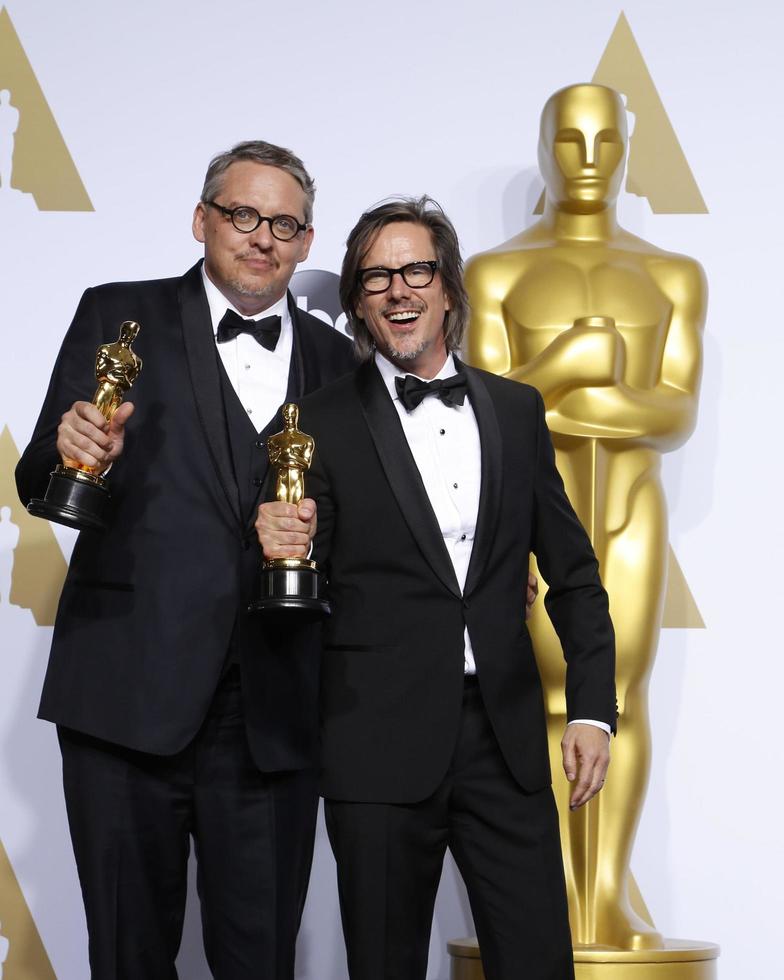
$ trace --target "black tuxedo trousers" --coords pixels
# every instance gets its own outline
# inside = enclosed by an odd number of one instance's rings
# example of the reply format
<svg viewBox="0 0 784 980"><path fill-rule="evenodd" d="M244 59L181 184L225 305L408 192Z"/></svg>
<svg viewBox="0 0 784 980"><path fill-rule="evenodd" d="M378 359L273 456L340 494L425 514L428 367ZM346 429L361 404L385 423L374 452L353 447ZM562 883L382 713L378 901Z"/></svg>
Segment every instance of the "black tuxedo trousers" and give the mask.
<svg viewBox="0 0 784 980"><path fill-rule="evenodd" d="M58 611L39 715L60 727L69 818L88 913L93 977L173 977L188 838L193 833L199 857L206 939L216 976L237 979L258 975L260 947L268 950L270 978L290 976L294 937L307 877L315 814L320 644L318 626L280 623L249 614L248 603L257 590L260 554L253 523L268 468L263 436L283 427L279 412L262 433L255 432L224 373L217 352L199 265L179 279L103 285L86 291L60 350L38 423L16 471L21 500L44 496L50 470L57 464L56 431L62 412L94 392L95 348L117 338L121 321L134 318L142 326L134 345L144 369L129 395L136 408L127 426L124 450L108 474L113 510L107 533L82 532L76 542ZM287 397L293 400L346 372L353 363L349 343L336 332L296 308L289 296L294 333ZM225 944L237 945L219 918L248 897L248 909L265 896L277 899L268 908L274 926L240 931L249 941L235 956L255 963L244 971L226 955ZM241 876L220 873L220 850L243 856L247 875L259 888L252 901ZM275 887L277 862L291 870L293 887ZM231 784L224 813L208 788ZM156 950L152 959L141 960L130 951Z"/></svg>
<svg viewBox="0 0 784 980"><path fill-rule="evenodd" d="M466 885L487 980L573 980L574 974L556 806L550 786L529 794L523 791L508 769L491 726L476 677L466 677L456 740L446 773L431 796L415 803L369 803L326 800L325 809L328 832L337 862L341 908L351 980L425 980L433 912L446 847L450 849Z"/></svg>

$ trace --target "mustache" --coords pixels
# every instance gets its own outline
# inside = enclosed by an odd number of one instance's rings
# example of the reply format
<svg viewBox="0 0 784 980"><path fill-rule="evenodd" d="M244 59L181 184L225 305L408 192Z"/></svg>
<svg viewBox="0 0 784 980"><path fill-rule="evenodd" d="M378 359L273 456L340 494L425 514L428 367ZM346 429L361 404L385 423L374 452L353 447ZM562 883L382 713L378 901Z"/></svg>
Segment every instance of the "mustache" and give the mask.
<svg viewBox="0 0 784 980"><path fill-rule="evenodd" d="M399 302L386 304L381 311L381 315L385 316L391 313L406 311L414 311L422 314L426 309L426 304L421 301L408 301L406 302Z"/></svg>
<svg viewBox="0 0 784 980"><path fill-rule="evenodd" d="M262 258L272 263L274 261L272 257L271 253L252 248L249 248L239 253L236 253L235 257L239 260L252 259L257 259Z"/></svg>

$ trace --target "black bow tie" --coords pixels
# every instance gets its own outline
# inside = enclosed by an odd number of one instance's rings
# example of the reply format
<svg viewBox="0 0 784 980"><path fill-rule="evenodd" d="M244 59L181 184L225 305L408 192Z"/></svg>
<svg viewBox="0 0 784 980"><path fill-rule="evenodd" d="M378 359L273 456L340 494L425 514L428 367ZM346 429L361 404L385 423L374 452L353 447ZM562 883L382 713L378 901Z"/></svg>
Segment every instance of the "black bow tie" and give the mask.
<svg viewBox="0 0 784 980"><path fill-rule="evenodd" d="M412 411L429 395L435 395L445 404L453 407L464 403L467 391L466 380L463 374L458 373L446 379L438 379L428 382L411 375L395 378L395 386L400 400L408 412Z"/></svg>
<svg viewBox="0 0 784 980"><path fill-rule="evenodd" d="M217 342L221 344L234 339L241 333L248 333L268 351L274 351L281 333L281 316L271 316L257 320L245 319L232 310L227 309L219 324L217 334Z"/></svg>

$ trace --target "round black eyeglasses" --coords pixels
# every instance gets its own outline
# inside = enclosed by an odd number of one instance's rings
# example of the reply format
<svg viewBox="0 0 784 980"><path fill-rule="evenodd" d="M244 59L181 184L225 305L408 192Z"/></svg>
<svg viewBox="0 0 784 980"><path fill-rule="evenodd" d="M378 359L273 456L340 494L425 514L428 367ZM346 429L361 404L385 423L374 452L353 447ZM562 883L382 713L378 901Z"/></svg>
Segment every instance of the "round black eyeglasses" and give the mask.
<svg viewBox="0 0 784 980"><path fill-rule="evenodd" d="M295 238L298 233L307 229L309 225L299 222L294 216L283 214L272 216L263 216L256 209L249 206L240 206L230 209L220 205L213 201L204 201L203 203L212 207L229 217L235 229L242 233L248 234L254 231L265 221L269 223L271 234L277 239L283 241L289 241Z"/></svg>
<svg viewBox="0 0 784 980"><path fill-rule="evenodd" d="M394 269L379 267L360 269L357 274L358 283L364 292L370 294L383 293L391 286L393 278L396 274L400 274L406 284L412 288L422 288L431 284L439 265L434 259L409 263L399 268Z"/></svg>

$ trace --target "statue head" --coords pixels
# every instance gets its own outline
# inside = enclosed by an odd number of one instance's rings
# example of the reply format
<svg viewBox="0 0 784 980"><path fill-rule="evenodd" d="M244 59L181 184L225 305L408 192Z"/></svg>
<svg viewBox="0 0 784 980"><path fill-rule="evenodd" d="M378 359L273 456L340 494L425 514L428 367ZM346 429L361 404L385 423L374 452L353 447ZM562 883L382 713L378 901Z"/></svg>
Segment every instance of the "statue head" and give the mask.
<svg viewBox="0 0 784 980"><path fill-rule="evenodd" d="M282 409L282 413L285 429L292 430L297 428L298 420L298 406L294 403L286 403Z"/></svg>
<svg viewBox="0 0 784 980"><path fill-rule="evenodd" d="M129 320L122 323L120 333L120 341L127 346L131 344L135 339L139 331L140 327L139 323Z"/></svg>
<svg viewBox="0 0 784 980"><path fill-rule="evenodd" d="M578 84L559 90L549 98L542 112L538 153L540 170L546 185L548 202L560 210L586 214L602 211L616 200L621 188L628 142L626 112L620 94L607 86L591 84Z"/></svg>

